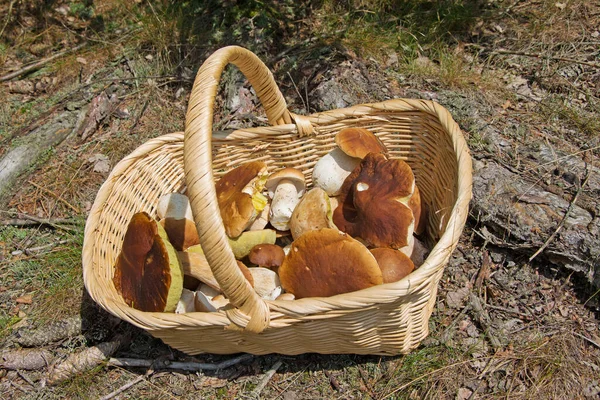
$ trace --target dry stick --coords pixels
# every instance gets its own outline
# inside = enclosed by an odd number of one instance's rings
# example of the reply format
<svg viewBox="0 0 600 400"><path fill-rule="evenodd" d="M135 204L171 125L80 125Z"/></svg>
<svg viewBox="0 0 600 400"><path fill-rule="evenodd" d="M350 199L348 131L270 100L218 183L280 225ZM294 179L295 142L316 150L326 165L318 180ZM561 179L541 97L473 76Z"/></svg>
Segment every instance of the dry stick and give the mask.
<svg viewBox="0 0 600 400"><path fill-rule="evenodd" d="M259 384L254 390L251 394L255 397L259 397L260 394L265 387L276 372L281 366L283 361L279 360L278 360L265 375Z"/></svg>
<svg viewBox="0 0 600 400"><path fill-rule="evenodd" d="M2 37L4 32L10 21L13 7L17 0L12 0L9 5L8 11L6 17L5 22L1 31L0 32L0 37Z"/></svg>
<svg viewBox="0 0 600 400"><path fill-rule="evenodd" d="M600 349L600 344L596 342L577 332L574 332L575 335L587 341L595 346Z"/></svg>
<svg viewBox="0 0 600 400"><path fill-rule="evenodd" d="M545 250L548 245L552 242L564 225L566 220L572 211L580 195L587 183L589 179L590 175L590 169L587 170L586 176L584 180L570 203L568 208L555 231L552 234L540 248L529 258L529 262L536 258L539 254Z"/></svg>
<svg viewBox="0 0 600 400"><path fill-rule="evenodd" d="M63 230L69 232L75 231L75 229L63 226L56 223L51 219L43 219L39 218L26 214L22 214L18 213L18 220L29 220L34 223L30 225L47 225L55 229ZM13 224L7 223L2 225L11 225ZM70 224L75 225L75 222L71 222ZM17 223L16 226L20 226Z"/></svg>
<svg viewBox="0 0 600 400"><path fill-rule="evenodd" d="M69 203L63 198L59 195L54 192L39 185L32 181L29 180L26 182L41 190L46 193L51 195L64 204L76 213L80 212L81 211Z"/></svg>
<svg viewBox="0 0 600 400"><path fill-rule="evenodd" d="M67 218L59 218L49 219L44 222L30 221L32 220L15 218L16 219L0 220L0 226L5 226L26 227L42 225L54 225L59 224L74 225L78 225L78 221L73 219Z"/></svg>
<svg viewBox="0 0 600 400"><path fill-rule="evenodd" d="M0 77L0 82L4 82L37 69L46 64L69 53L77 51L86 46L87 46L87 42L84 42L79 45L73 48L62 51L55 54L49 57L28 65L18 70L8 74Z"/></svg>
<svg viewBox="0 0 600 400"><path fill-rule="evenodd" d="M169 361L160 363L160 367L163 369L172 369L188 371L213 370L217 370L224 369L239 363L253 358L253 356L249 354L245 354L219 363L178 362L169 362ZM120 367L136 367L149 368L156 364L156 360L125 358L111 358L108 363L108 365Z"/></svg>
<svg viewBox="0 0 600 400"><path fill-rule="evenodd" d="M481 49L487 51L491 54L510 55L515 55L533 58L544 59L550 59L550 60L567 62L589 66L596 68L600 68L600 64L592 62L582 61L574 59L562 57L555 57L545 56L540 54L530 53L500 49L498 50L490 50L489 48L475 44L467 44L467 46Z"/></svg>
<svg viewBox="0 0 600 400"><path fill-rule="evenodd" d="M154 370L155 369L151 368L143 375L138 376L137 378L125 384L119 388L105 396L101 397L100 400L109 400L144 380L154 373Z"/></svg>

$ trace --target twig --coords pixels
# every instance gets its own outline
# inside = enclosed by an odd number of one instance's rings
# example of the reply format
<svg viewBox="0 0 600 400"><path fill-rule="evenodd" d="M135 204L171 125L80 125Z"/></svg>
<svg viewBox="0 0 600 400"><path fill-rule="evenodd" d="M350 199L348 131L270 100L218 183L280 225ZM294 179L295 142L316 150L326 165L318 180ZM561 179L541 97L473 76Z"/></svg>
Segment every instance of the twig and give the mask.
<svg viewBox="0 0 600 400"><path fill-rule="evenodd" d="M174 362L168 361L162 362L157 365L162 369L172 369L188 371L215 370L225 369L239 363L253 358L253 356L249 354L245 354L219 363L178 362ZM122 367L149 368L154 365L157 364L155 360L126 358L110 358L107 365Z"/></svg>
<svg viewBox="0 0 600 400"><path fill-rule="evenodd" d="M287 73L297 94L302 102L303 106L307 113L309 112L307 106L307 105L293 79L289 71Z"/></svg>
<svg viewBox="0 0 600 400"><path fill-rule="evenodd" d="M59 52L49 57L43 59L37 62L28 65L18 70L8 74L0 77L0 82L3 82L9 80L37 69L48 63L69 53L77 51L88 45L86 41L76 46L76 47Z"/></svg>
<svg viewBox="0 0 600 400"><path fill-rule="evenodd" d="M575 335L587 341L595 346L600 349L600 344L592 340L581 334L577 332L574 332Z"/></svg>
<svg viewBox="0 0 600 400"><path fill-rule="evenodd" d="M600 68L600 64L592 62L582 61L574 59L562 57L557 57L545 56L541 54L529 53L519 51L505 50L506 49L491 50L488 48L480 45L474 44L468 44L465 46L474 47L483 50L487 51L491 54L510 55L515 55L533 58L544 59L548 59L556 61L560 61L578 64L584 65L596 68Z"/></svg>
<svg viewBox="0 0 600 400"><path fill-rule="evenodd" d="M27 183L28 183L48 194L49 194L54 197L75 212L78 213L81 211L72 205L59 195L54 192L39 185L32 181L28 180Z"/></svg>
<svg viewBox="0 0 600 400"><path fill-rule="evenodd" d="M529 258L529 262L530 262L546 249L547 246L552 242L564 225L565 222L569 216L573 209L579 197L587 183L589 179L590 175L590 169L588 169L584 180L570 203L568 208L555 231L552 234L538 250Z"/></svg>
<svg viewBox="0 0 600 400"><path fill-rule="evenodd" d="M109 400L132 387L140 382L144 380L154 373L154 370L155 369L151 368L143 375L138 376L137 378L125 384L119 388L105 396L101 397L100 400Z"/></svg>
<svg viewBox="0 0 600 400"><path fill-rule="evenodd" d="M44 225L55 225L59 224L74 225L78 225L79 223L78 221L73 219L67 218L59 218L49 219L45 221L34 221L26 219L21 219L17 218L15 219L1 220L0 223L1 226L5 226L26 227Z"/></svg>
<svg viewBox="0 0 600 400"><path fill-rule="evenodd" d="M252 394L255 397L259 397L260 394L265 387L276 372L282 365L282 361L278 360L265 375L261 381L253 391Z"/></svg>
<svg viewBox="0 0 600 400"><path fill-rule="evenodd" d="M70 240L64 240L56 242L45 245L29 248L25 249L24 251L26 255L30 255L33 253L35 253L45 249L54 247L56 246L65 244L71 242Z"/></svg>
<svg viewBox="0 0 600 400"><path fill-rule="evenodd" d="M33 387L35 387L35 384L23 371L17 370L17 374L30 385Z"/></svg>
<svg viewBox="0 0 600 400"><path fill-rule="evenodd" d="M141 110L136 117L130 129L130 131L132 131L136 128L149 103L150 92L145 97L144 103Z"/></svg>
<svg viewBox="0 0 600 400"><path fill-rule="evenodd" d="M532 317L529 315L518 311L512 310L508 308L486 304L486 308L490 308L490 309L499 311L516 315L520 316L527 319L528 320L532 320Z"/></svg>
<svg viewBox="0 0 600 400"><path fill-rule="evenodd" d="M491 325L489 316L483 308L481 301L478 296L471 292L469 293L470 299L470 304L480 324L485 331L489 338L490 342L494 348L499 348L503 346L500 341L494 334Z"/></svg>
<svg viewBox="0 0 600 400"><path fill-rule="evenodd" d="M54 219L43 219L32 216L27 214L17 213L17 219L2 221L1 225L28 226L42 225L46 225L51 227L55 229L62 230L69 232L75 231L75 229L61 225L60 219L52 220ZM64 222L65 224L76 225L77 223L73 220L68 222ZM29 224L25 223L25 220L33 222Z"/></svg>
<svg viewBox="0 0 600 400"><path fill-rule="evenodd" d="M11 18L12 12L13 7L17 0L12 0L9 5L8 11L6 17L5 22L1 31L0 32L0 37L2 37L5 30L9 23Z"/></svg>
<svg viewBox="0 0 600 400"><path fill-rule="evenodd" d="M329 371L325 370L324 369L324 373L327 377L331 385L334 389L335 390L339 392L343 392L344 391L343 388L341 388L339 383L335 376ZM362 379L362 375L361 373L361 377Z"/></svg>

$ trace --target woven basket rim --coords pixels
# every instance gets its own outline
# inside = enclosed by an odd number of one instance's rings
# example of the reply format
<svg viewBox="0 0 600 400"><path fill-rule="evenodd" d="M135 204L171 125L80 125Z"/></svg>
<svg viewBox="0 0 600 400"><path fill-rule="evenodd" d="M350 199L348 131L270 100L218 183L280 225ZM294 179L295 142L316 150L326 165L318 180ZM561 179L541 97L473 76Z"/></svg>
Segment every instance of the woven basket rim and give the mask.
<svg viewBox="0 0 600 400"><path fill-rule="evenodd" d="M457 180L458 196L451 212L445 231L432 249L424 264L408 276L397 282L384 284L357 291L324 298L308 298L291 301L267 301L271 315L271 327L275 326L287 316L301 316L322 318L325 314L339 310L361 309L395 301L398 297L412 293L432 275L442 270L458 242L468 211L472 184L470 152L458 126L444 107L430 100L402 99L396 99L375 103L369 103L313 114L305 117L317 126L324 121L329 123L371 113L373 109L384 111L421 111L437 116L442 124L448 127L457 160L458 172ZM83 274L85 287L92 294L92 281L97 278L94 273L91 247L95 245L94 240L94 223L97 217L102 211L102 206L113 186L113 178L126 173L133 163L141 156L166 144L183 141L183 132L176 132L163 135L146 141L118 163L99 190L89 215L84 234L83 263ZM209 326L221 325L226 327L232 323L225 312L209 313L197 312L182 314L142 312L128 306L124 304L110 304L118 309L104 303L108 311L140 327L148 330L200 325ZM238 133L248 134L254 132L276 131L296 132L296 124L283 125L235 130L230 136L234 139ZM101 299L92 297L98 302L103 303Z"/></svg>

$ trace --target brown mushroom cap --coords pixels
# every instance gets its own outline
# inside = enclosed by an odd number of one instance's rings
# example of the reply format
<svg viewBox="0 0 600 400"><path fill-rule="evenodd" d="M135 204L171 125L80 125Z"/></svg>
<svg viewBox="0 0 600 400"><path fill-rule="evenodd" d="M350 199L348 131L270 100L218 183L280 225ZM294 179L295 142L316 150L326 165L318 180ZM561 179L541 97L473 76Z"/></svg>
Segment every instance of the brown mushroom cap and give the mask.
<svg viewBox="0 0 600 400"><path fill-rule="evenodd" d="M117 290L128 305L141 311L158 312L174 312L183 290L183 274L175 250L169 242L163 228L144 211L133 215L125 234L122 249L116 260L113 282Z"/></svg>
<svg viewBox="0 0 600 400"><path fill-rule="evenodd" d="M290 251L278 271L282 285L286 292L294 294L297 299L308 297L325 297L355 291L383 283L381 271L374 257L366 247L348 235L335 229L324 228L320 230L310 231L304 234L292 243Z"/></svg>
<svg viewBox="0 0 600 400"><path fill-rule="evenodd" d="M425 213L422 212L422 209L420 192L416 184L415 185L414 192L409 201L408 205L411 209L413 213L414 219L414 233L418 235L423 233L425 225L424 217Z"/></svg>
<svg viewBox="0 0 600 400"><path fill-rule="evenodd" d="M369 246L401 248L407 245L413 233L414 219L413 214L407 203L413 194L415 185L413 172L408 164L401 160L395 159L388 160L383 154L368 153L358 166L345 180L341 190L340 203L333 213L333 222L341 230L354 237L358 237L364 240Z"/></svg>
<svg viewBox="0 0 600 400"><path fill-rule="evenodd" d="M239 236L258 214L254 204L252 195L243 191L247 187L257 181L260 181L266 174L266 164L262 162L257 161L243 164L222 176L215 186L221 215L226 232L228 236L233 238Z"/></svg>
<svg viewBox="0 0 600 400"><path fill-rule="evenodd" d="M273 244L260 244L253 247L250 252L248 256L249 261L254 264L261 267L272 268L270 269L279 267L282 263L285 257L284 251L280 246Z"/></svg>
<svg viewBox="0 0 600 400"><path fill-rule="evenodd" d="M346 128L339 131L335 138L335 142L344 153L351 157L363 159L368 153L382 153L387 154L388 150L378 137L368 130L363 128Z"/></svg>
<svg viewBox="0 0 600 400"><path fill-rule="evenodd" d="M385 283L395 282L400 280L411 273L414 269L414 265L410 258L399 250L388 248L376 248L370 250L377 261L382 273L383 281Z"/></svg>
<svg viewBox="0 0 600 400"><path fill-rule="evenodd" d="M166 232L171 243L176 250L180 251L185 250L189 247L199 244L200 240L198 234L195 223L193 221L186 218L177 219L168 217L168 218L163 219L159 222Z"/></svg>

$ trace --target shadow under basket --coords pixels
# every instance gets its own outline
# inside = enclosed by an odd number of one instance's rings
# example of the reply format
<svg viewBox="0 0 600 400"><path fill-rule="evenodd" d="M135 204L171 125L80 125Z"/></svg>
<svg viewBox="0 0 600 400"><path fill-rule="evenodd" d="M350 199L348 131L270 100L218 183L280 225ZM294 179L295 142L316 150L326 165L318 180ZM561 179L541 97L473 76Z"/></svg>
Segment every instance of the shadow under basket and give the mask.
<svg viewBox="0 0 600 400"><path fill-rule="evenodd" d="M459 128L446 109L433 101L398 99L301 116L289 112L284 99L266 66L252 53L240 47L231 46L220 49L207 59L199 71L190 97L184 133L172 133L148 141L118 163L100 189L86 224L83 252L83 270L85 286L94 300L110 313L143 329L173 347L189 354L208 353L228 354L242 352L261 354L341 353L391 355L410 352L428 335L428 321L435 304L437 288L447 262L457 244L467 217L472 185L470 153ZM345 127L363 127L375 133L388 148L390 158L404 159L412 168L427 212L425 240L432 249L424 264L400 281L326 298L308 298L291 301L266 301L259 298L239 271L228 243L217 206L214 182L227 171L247 161L263 160L271 172L286 167L294 167L304 172L310 189L312 169L318 159L335 148L334 135ZM143 312L127 306L113 285L114 263L120 251L127 226L133 214L144 210L156 218L156 204L162 195L176 191L185 193L189 198L205 255L218 282L235 309L212 313L196 312L183 314ZM264 107L271 126L237 130L225 135L212 133L213 105L220 76L229 63L236 65L248 78Z"/></svg>

